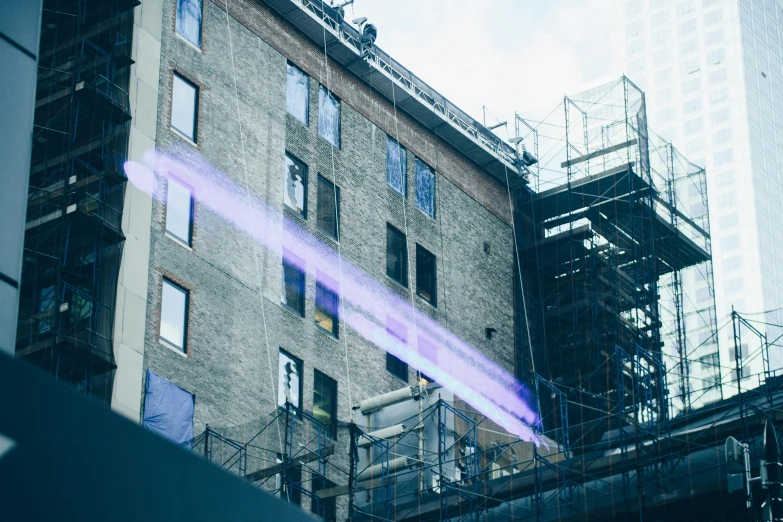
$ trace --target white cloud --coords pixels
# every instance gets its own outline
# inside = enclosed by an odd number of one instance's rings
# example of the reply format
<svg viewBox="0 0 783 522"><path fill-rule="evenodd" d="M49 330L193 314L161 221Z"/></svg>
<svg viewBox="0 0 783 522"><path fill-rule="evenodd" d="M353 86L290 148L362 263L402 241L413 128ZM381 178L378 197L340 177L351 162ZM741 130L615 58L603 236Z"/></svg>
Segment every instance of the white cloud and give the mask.
<svg viewBox="0 0 783 522"><path fill-rule="evenodd" d="M378 29L378 45L438 91L475 118L482 119L482 104L499 119L512 121L514 112L528 112L532 109L555 106L565 93L577 91L602 79L620 74L612 70L610 4L608 0L558 0L549 2L538 0L356 0L355 6L346 13L346 19L365 15ZM490 125L497 120L488 114L487 120Z"/></svg>

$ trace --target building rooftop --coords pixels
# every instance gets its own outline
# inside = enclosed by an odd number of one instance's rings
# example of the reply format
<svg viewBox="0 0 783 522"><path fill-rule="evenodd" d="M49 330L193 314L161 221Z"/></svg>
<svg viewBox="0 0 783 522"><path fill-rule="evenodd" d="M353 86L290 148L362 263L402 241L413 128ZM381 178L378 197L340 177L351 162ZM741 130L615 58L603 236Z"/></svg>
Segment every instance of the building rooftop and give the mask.
<svg viewBox="0 0 783 522"><path fill-rule="evenodd" d="M343 20L341 14L322 0L263 0L273 9L322 48L329 49L329 57L353 73L370 87L491 174L504 183L509 179L516 180L519 176L515 163L516 159L514 149L476 120L463 111L375 45L365 47L361 41L361 33Z"/></svg>

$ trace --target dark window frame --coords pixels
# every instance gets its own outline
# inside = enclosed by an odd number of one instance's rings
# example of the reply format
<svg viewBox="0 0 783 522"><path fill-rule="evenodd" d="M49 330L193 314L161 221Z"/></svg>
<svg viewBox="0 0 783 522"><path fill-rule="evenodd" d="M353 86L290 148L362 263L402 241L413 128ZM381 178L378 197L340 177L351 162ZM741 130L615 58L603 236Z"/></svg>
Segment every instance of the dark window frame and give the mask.
<svg viewBox="0 0 783 522"><path fill-rule="evenodd" d="M305 113L305 121L300 120L299 118L288 111L288 89L286 88L286 113L290 115L306 127L309 127L310 113L309 109L310 107L310 81L311 77L304 70L288 60L286 63L286 76L287 76L289 68L293 68L301 72L307 80L306 82ZM289 84L286 81L286 86Z"/></svg>
<svg viewBox="0 0 783 522"><path fill-rule="evenodd" d="M319 84L319 110L318 133L319 138L323 139L327 143L340 150L342 143L342 103L340 98L338 97L323 84ZM327 97L328 97L336 101L338 114L337 123L337 143L330 142L321 132L321 115L322 111L321 96L321 89L325 92Z"/></svg>
<svg viewBox="0 0 783 522"><path fill-rule="evenodd" d="M279 355L283 354L287 357L295 362L297 366L299 373L299 404L295 405L297 408L302 409L303 407L303 392L304 370L304 361L301 359L295 356L283 348L279 348ZM285 407L278 404L278 407L283 408ZM278 377L281 378L280 374ZM279 363L278 366L279 369Z"/></svg>
<svg viewBox="0 0 783 522"><path fill-rule="evenodd" d="M416 246L416 295L420 298L434 307L437 307L437 257L432 253L417 243ZM423 256L425 258L429 257L432 265L429 270L432 272L429 274L431 281L430 298L425 297L420 289L422 281L422 266L420 262Z"/></svg>
<svg viewBox="0 0 783 522"><path fill-rule="evenodd" d="M407 236L401 231L389 223L387 223L386 232L386 276L406 288L408 288L408 257ZM395 237L402 240L402 252L398 253L397 257L401 260L401 264L399 278L395 277L390 261L390 238Z"/></svg>
<svg viewBox="0 0 783 522"><path fill-rule="evenodd" d="M437 176L433 169L426 163L418 158L414 158L414 183L416 207L419 210L427 216L434 219L436 218L436 190ZM430 196L431 196L431 201L432 213L429 212L420 205L419 198L419 173L423 171L419 167L421 166L428 172L431 177L432 189Z"/></svg>
<svg viewBox="0 0 783 522"><path fill-rule="evenodd" d="M172 71L172 85L170 109L169 121L171 129L193 143L198 144L199 118L200 90L200 86L183 75L176 71ZM194 89L193 124L193 136L191 137L184 131L175 126L173 121L174 103L174 82L177 78Z"/></svg>
<svg viewBox="0 0 783 522"><path fill-rule="evenodd" d="M406 198L407 192L407 149L403 146L398 141L387 135L386 166L386 183L389 188L404 198ZM399 149L400 154L401 184L401 191L390 184L389 173L389 146L396 145Z"/></svg>
<svg viewBox="0 0 783 522"><path fill-rule="evenodd" d="M323 519L327 522L336 522L337 518L336 513L336 497L334 496L324 499L318 499L314 495L311 499L310 511L316 516L319 516L317 503L320 502L324 507L324 515ZM338 485L327 478L315 472L312 472L312 490L317 491L330 488Z"/></svg>
<svg viewBox="0 0 783 522"><path fill-rule="evenodd" d="M164 229L166 233L175 239L181 242L188 247L192 247L194 218L195 199L193 193L193 188L185 183L176 178L170 177L167 182L165 203L166 207L166 218L164 224ZM188 239L186 240L170 230L168 228L170 187L172 181L189 191L188 230Z"/></svg>
<svg viewBox="0 0 783 522"><path fill-rule="evenodd" d="M339 298L339 290L333 290L324 284L324 279L329 279L335 286L339 286L335 280L320 271L316 271L316 280L315 319L317 327L321 330L336 338L339 338L340 303ZM323 303L324 297L330 298L334 307L334 312L331 317L333 329L331 331L321 325L318 321L318 314L320 313L329 316L329 303Z"/></svg>
<svg viewBox="0 0 783 522"><path fill-rule="evenodd" d="M316 210L316 228L323 233L335 241L339 241L340 229L340 187L325 177L318 173L317 178L317 199L318 207ZM332 188L331 196L329 200L334 206L334 220L333 233L322 226L321 202L322 204L321 191L323 186Z"/></svg>
<svg viewBox="0 0 783 522"><path fill-rule="evenodd" d="M302 267L298 266L289 259L294 258L303 265L305 261L283 247L282 260L282 285L281 304L286 308L295 313L301 317L305 317L305 303L306 281L306 270ZM286 276L286 266L297 271L301 279L299 283L299 308L289 305L286 293L287 283Z"/></svg>
<svg viewBox="0 0 783 522"><path fill-rule="evenodd" d="M404 382L409 382L409 364L388 351L386 353L386 370L396 378ZM404 324L390 316L386 317L386 333L393 337L403 345L408 346L408 333L407 328Z"/></svg>
<svg viewBox="0 0 783 522"><path fill-rule="evenodd" d="M302 212L288 205L285 201L285 196L286 184L288 179L287 166L287 162L284 162L285 167L284 172L284 184L283 205L285 209L302 220L307 220L308 204L308 192L309 170L308 165L294 155L287 151L285 153L285 158L290 160L295 164L299 166L303 176L302 183L303 193Z"/></svg>
<svg viewBox="0 0 783 522"><path fill-rule="evenodd" d="M314 377L313 400L314 405L313 409L315 409L316 390L320 379L323 382L331 383L332 385L331 394L332 412L330 412L331 419L329 424L325 426L327 432L332 438L336 438L337 418L338 406L337 402L338 396L338 382L317 369L314 369Z"/></svg>
<svg viewBox="0 0 783 522"><path fill-rule="evenodd" d="M190 307L190 290L177 283L168 277L163 275L161 285L160 313L158 329L158 337L160 341L177 350L181 350L182 354L189 355L189 350L188 335ZM163 337L160 332L163 319L163 285L168 284L176 289L181 291L185 296L183 327L182 346L180 347L174 342Z"/></svg>

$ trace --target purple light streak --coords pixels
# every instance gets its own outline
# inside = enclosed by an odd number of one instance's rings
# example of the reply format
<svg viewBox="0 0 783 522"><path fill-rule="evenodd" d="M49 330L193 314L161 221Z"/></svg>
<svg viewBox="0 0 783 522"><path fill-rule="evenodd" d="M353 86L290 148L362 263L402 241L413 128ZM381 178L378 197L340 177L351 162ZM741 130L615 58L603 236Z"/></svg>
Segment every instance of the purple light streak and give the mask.
<svg viewBox="0 0 783 522"><path fill-rule="evenodd" d="M281 252L284 246L292 255L285 258L312 277L316 278L316 269L329 277L318 279L337 293L342 293L345 323L367 340L384 349L430 377L508 431L524 440L541 442L530 427L538 421L535 411L516 393L524 387L509 373L425 314L416 314L417 339L414 333L413 309L410 302L400 297L362 269L343 258L341 279L337 253L297 225L293 219L251 195L249 204L247 192L191 150L176 150L177 156L159 151L147 151L143 163L127 162L124 167L129 180L138 188L154 197L162 199L156 176L175 179L191 187L196 200L227 220L273 252ZM385 330L388 316L406 329L397 336L408 341L404 344ZM147 165L155 164L155 175ZM281 161L281 177L284 171Z"/></svg>

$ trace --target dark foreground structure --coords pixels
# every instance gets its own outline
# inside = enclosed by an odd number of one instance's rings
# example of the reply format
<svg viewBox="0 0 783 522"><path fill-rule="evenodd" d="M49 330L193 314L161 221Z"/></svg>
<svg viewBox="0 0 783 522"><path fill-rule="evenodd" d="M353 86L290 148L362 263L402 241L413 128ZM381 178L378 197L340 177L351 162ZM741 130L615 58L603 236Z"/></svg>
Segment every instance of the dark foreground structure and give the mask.
<svg viewBox="0 0 783 522"><path fill-rule="evenodd" d="M464 112L375 45L379 30L366 20L346 21L346 11L319 0L168 0L163 2L46 0L41 33L16 355L243 479L326 520L566 520L747 519L746 499L726 496L723 440L734 435L757 451L765 419L777 422L781 393L768 356L775 347L752 320L736 314L720 328L715 312L706 174L648 129L645 95L626 76L578 97L566 97L552 125L517 116L506 141ZM731 328L732 364L721 364L717 335ZM221 492L184 491L171 510L197 495L188 510ZM81 417L64 405L57 418L75 430ZM113 451L129 457L133 441L112 441ZM111 513L112 491L99 499ZM111 469L112 479L136 481ZM6 428L14 440L28 435Z"/></svg>

